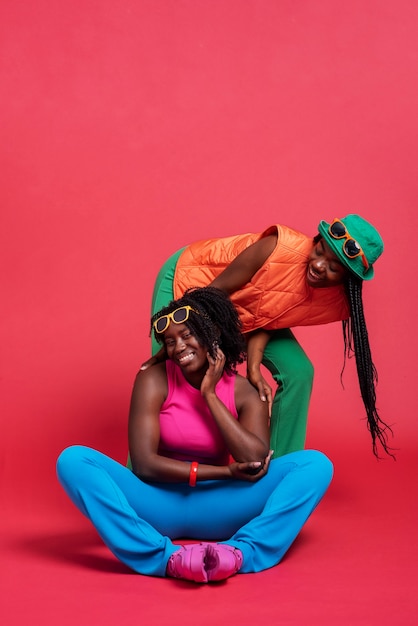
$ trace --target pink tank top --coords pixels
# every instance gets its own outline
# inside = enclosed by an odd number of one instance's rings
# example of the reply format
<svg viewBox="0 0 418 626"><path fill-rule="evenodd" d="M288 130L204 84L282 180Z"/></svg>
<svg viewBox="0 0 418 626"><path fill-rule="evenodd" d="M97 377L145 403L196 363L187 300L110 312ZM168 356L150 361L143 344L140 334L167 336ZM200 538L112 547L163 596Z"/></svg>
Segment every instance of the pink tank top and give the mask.
<svg viewBox="0 0 418 626"><path fill-rule="evenodd" d="M199 390L191 386L184 377L180 368L171 361L167 359L166 367L168 386L168 395L162 406L160 414L160 433L159 454L182 461L194 461L216 465L224 465L229 463L229 452L214 420ZM234 417L238 418L234 394L236 376L224 373L216 388L217 395Z"/></svg>

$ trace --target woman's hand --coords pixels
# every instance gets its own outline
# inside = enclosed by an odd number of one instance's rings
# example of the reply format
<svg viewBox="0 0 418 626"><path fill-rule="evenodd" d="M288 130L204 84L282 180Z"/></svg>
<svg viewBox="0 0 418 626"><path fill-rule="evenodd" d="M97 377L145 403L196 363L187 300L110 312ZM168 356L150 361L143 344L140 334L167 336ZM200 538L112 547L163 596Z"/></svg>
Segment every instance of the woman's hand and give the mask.
<svg viewBox="0 0 418 626"><path fill-rule="evenodd" d="M272 400L272 388L267 382L262 375L259 367L247 372L247 378L251 383L257 390L262 401L267 401L269 409L269 416L271 412Z"/></svg>
<svg viewBox="0 0 418 626"><path fill-rule="evenodd" d="M224 354L221 349L217 346L216 355L213 359L208 352L207 357L209 365L206 373L202 381L201 386L201 392L203 396L204 396L210 393L215 393L215 388L217 384L223 375L224 367L226 359Z"/></svg>
<svg viewBox="0 0 418 626"><path fill-rule="evenodd" d="M272 449L264 460L259 462L244 462L242 463L234 462L228 466L229 470L231 474L231 478L251 482L256 482L267 474L270 462L273 452Z"/></svg>
<svg viewBox="0 0 418 626"><path fill-rule="evenodd" d="M140 371L144 371L157 364L166 360L166 353L164 347L162 347L156 354L142 364L140 368Z"/></svg>
<svg viewBox="0 0 418 626"><path fill-rule="evenodd" d="M250 334L247 338L247 378L258 391L260 399L265 402L268 401L269 413L271 413L272 397L272 390L270 386L261 374L260 366L263 359L265 349L270 339L271 333L262 329L260 329Z"/></svg>

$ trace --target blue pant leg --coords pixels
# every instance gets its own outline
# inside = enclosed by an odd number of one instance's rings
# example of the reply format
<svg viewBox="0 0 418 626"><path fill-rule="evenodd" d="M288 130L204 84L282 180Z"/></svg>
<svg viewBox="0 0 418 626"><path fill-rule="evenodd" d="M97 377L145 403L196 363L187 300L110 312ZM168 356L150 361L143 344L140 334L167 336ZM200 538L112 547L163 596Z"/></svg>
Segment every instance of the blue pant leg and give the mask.
<svg viewBox="0 0 418 626"><path fill-rule="evenodd" d="M137 510L141 510L141 500L147 500L145 507L165 513L165 494L160 495L158 487L149 486L140 480L127 468L99 452L83 446L72 446L63 451L57 461L57 474L60 482L70 498L79 509L93 524L104 542L116 557L135 571L146 575L164 576L168 559L178 549L167 536L163 536L155 527L139 516Z"/></svg>
<svg viewBox="0 0 418 626"><path fill-rule="evenodd" d="M270 488L271 492L261 513L239 529L226 543L240 549L243 554L243 565L239 573L257 572L275 566L282 558L298 534L304 524L323 496L332 478L333 468L328 458L321 453L313 450L305 450L288 454L272 461L267 475L256 484L262 489Z"/></svg>

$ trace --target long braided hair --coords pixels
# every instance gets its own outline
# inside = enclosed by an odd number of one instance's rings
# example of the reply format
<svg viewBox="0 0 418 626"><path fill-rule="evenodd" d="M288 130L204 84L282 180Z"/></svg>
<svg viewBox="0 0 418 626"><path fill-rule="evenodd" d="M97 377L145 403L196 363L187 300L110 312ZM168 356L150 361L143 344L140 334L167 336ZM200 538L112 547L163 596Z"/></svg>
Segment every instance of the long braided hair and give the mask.
<svg viewBox="0 0 418 626"><path fill-rule="evenodd" d="M217 346L224 352L226 360L224 368L227 373L236 373L236 365L245 361L246 351L246 344L241 331L241 322L237 312L228 295L219 289L212 287L205 287L201 288L189 288L180 299L175 300L152 316L151 323L151 330L156 319L173 311L183 306L189 306L198 312L191 311L185 324L201 345L207 348L211 357L215 358ZM157 333L154 328L154 335L158 343L164 344L164 333Z"/></svg>
<svg viewBox="0 0 418 626"><path fill-rule="evenodd" d="M368 429L371 435L374 455L379 459L378 446L378 441L387 454L395 458L388 444L388 432L394 435L391 427L380 418L376 406L376 385L378 378L376 369L372 359L363 307L362 294L363 281L350 272L345 282L346 292L350 310L350 318L342 322L344 342L344 370L346 359L355 356L356 365L361 395L366 411Z"/></svg>
<svg viewBox="0 0 418 626"><path fill-rule="evenodd" d="M363 280L359 278L349 271L344 282L346 294L350 311L350 317L342 322L344 345L344 361L341 376L341 381L347 360L355 356L357 371L361 395L366 412L367 424L371 436L374 455L379 459L378 442L390 457L395 458L388 444L388 433L393 434L391 427L380 418L376 406L376 386L378 379L377 371L372 359L364 313L362 295ZM314 245L323 238L321 234L317 234L313 239Z"/></svg>

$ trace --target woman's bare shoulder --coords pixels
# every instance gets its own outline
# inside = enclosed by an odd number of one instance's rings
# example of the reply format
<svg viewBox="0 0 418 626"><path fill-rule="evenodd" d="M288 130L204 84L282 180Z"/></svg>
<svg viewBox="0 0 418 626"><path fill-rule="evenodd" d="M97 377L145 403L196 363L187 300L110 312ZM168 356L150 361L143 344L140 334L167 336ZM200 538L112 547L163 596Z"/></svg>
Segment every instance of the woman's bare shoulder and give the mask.
<svg viewBox="0 0 418 626"><path fill-rule="evenodd" d="M158 363L149 368L145 370L139 370L136 376L134 384L134 389L140 389L147 388L151 386L153 387L156 385L164 385L166 388L167 382L166 361Z"/></svg>
<svg viewBox="0 0 418 626"><path fill-rule="evenodd" d="M258 393L257 391L247 378L237 373L235 384L235 394L251 394L255 393L258 397Z"/></svg>

